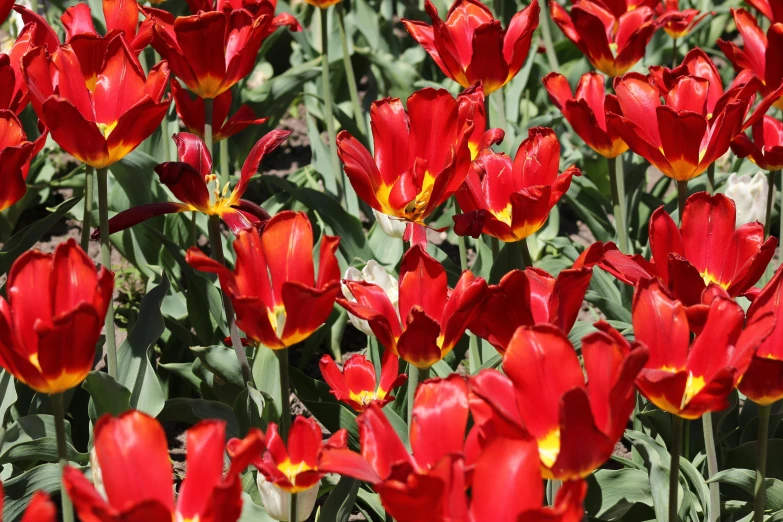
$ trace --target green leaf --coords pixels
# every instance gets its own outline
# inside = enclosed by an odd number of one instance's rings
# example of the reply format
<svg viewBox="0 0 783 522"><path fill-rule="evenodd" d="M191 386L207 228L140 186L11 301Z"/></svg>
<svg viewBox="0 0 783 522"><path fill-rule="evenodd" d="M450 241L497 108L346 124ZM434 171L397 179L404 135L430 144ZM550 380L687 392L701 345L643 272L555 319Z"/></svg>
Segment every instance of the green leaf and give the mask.
<svg viewBox="0 0 783 522"><path fill-rule="evenodd" d="M58 460L55 424L54 416L41 414L22 417L7 428L0 450L0 463L49 462L57 462ZM89 462L89 455L78 452L70 441L71 437L70 423L66 421L66 437L69 460L82 464Z"/></svg>
<svg viewBox="0 0 783 522"><path fill-rule="evenodd" d="M264 415L266 419L276 421L280 419L282 408L282 402L279 366L278 360L273 350L262 347L257 349L252 364L252 369L253 379L261 393L266 394L270 399L267 403Z"/></svg>
<svg viewBox="0 0 783 522"><path fill-rule="evenodd" d="M585 508L589 516L605 521L630 521L626 516L634 506L642 505L653 509L653 501L647 471L630 468L617 470L599 470L587 479L588 483L588 492L585 501ZM648 514L646 520L653 514L652 509L646 510Z"/></svg>
<svg viewBox="0 0 783 522"><path fill-rule="evenodd" d="M360 481L343 475L328 496L320 511L318 522L347 522L352 512L361 482Z"/></svg>
<svg viewBox="0 0 783 522"><path fill-rule="evenodd" d="M96 371L91 371L82 386L91 396L91 418L93 421L106 413L116 416L130 409L131 393L129 389L115 381L111 376L104 372Z"/></svg>
<svg viewBox="0 0 783 522"><path fill-rule="evenodd" d="M217 377L213 380L212 390L218 398L229 405L233 405L238 396L245 388L241 371L236 354L232 348L220 345L205 347L191 347L191 351L201 360L204 367Z"/></svg>
<svg viewBox="0 0 783 522"><path fill-rule="evenodd" d="M61 490L61 472L58 464L48 463L36 467L4 482L5 504L3 512L3 520L14 522L19 521L27 508L34 493L38 491L43 491L53 495Z"/></svg>
<svg viewBox="0 0 783 522"><path fill-rule="evenodd" d="M4 426L6 414L15 403L17 398L17 395L14 383L14 379L12 375L6 371L0 369L0 427Z"/></svg>
<svg viewBox="0 0 783 522"><path fill-rule="evenodd" d="M227 422L226 433L226 437L240 437L239 423L232 409L224 403L217 401L211 401L203 399L177 398L165 401L163 408L157 416L158 420L165 421L175 421L193 425L202 420L207 419L219 419Z"/></svg>
<svg viewBox="0 0 783 522"><path fill-rule="evenodd" d="M721 471L716 474L708 481L710 483L715 482L733 485L740 488L753 497L754 493L756 472L752 470L734 468ZM783 481L771 478L767 478L765 481L766 494L765 499L765 510L775 512L783 509Z"/></svg>
<svg viewBox="0 0 783 522"><path fill-rule="evenodd" d="M649 473L649 480L657 522L666 522L668 517L669 495L669 464L671 457L667 450L644 433L628 430L626 436L640 454ZM681 514L683 506L679 507ZM683 499L683 494L678 497Z"/></svg>

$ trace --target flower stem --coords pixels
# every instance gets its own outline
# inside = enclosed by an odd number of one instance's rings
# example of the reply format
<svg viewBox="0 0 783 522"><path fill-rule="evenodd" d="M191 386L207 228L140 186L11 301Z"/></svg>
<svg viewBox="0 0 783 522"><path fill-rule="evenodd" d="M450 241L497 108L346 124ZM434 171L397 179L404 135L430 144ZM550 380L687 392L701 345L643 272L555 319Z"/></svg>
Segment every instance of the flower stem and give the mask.
<svg viewBox="0 0 783 522"><path fill-rule="evenodd" d="M107 270L111 270L111 254L112 250L109 233L108 216L108 168L97 169L98 187L99 211L99 223L101 250L101 263ZM118 377L118 362L116 346L114 316L114 305L113 300L109 300L108 309L105 320L105 330L108 374L116 380Z"/></svg>
<svg viewBox="0 0 783 522"><path fill-rule="evenodd" d="M281 437L287 442L288 438L288 434L291 426L290 397L289 370L289 359L288 348L273 351L278 360L280 379L280 386L282 404L280 422L279 424Z"/></svg>
<svg viewBox="0 0 783 522"><path fill-rule="evenodd" d="M672 42L672 57L671 68L673 69L676 67L677 63L677 39L673 37Z"/></svg>
<svg viewBox="0 0 783 522"><path fill-rule="evenodd" d="M229 155L228 139L226 138L219 142L220 166L220 173L221 185L224 185L229 182L230 178Z"/></svg>
<svg viewBox="0 0 783 522"><path fill-rule="evenodd" d="M555 52L550 25L550 17L546 0L538 0L541 12L539 25L540 25L542 37L544 41L547 59L549 64L550 71L555 72L559 72L559 63Z"/></svg>
<svg viewBox="0 0 783 522"><path fill-rule="evenodd" d="M708 480L718 473L718 466L713 426L712 412L708 412L703 415L702 419L704 435L705 448L707 460L708 476ZM720 498L719 485L716 481L709 484L709 516L706 522L717 522L720 517Z"/></svg>
<svg viewBox="0 0 783 522"><path fill-rule="evenodd" d="M81 240L81 246L85 253L88 252L91 228L91 221L93 202L94 197L93 190L93 167L86 165L85 172L84 195L84 210L82 223Z"/></svg>
<svg viewBox="0 0 783 522"><path fill-rule="evenodd" d="M232 345L236 355L245 383L253 383L253 379L252 374L244 347L242 345L238 330L235 321L235 315L231 301L225 294L224 288L223 302ZM222 246L220 228L220 219L218 215L211 215L209 218L209 236L213 257L218 262L225 265L225 259Z"/></svg>
<svg viewBox="0 0 783 522"><path fill-rule="evenodd" d="M415 393L419 383L427 379L429 372L429 368L424 369L420 369L413 364L409 362L408 385L407 391L408 409L408 415L407 419L409 432L411 428L414 403Z"/></svg>
<svg viewBox="0 0 783 522"><path fill-rule="evenodd" d="M291 505L290 506L289 517L289 521L298 522L297 501L297 493L292 493L290 496Z"/></svg>
<svg viewBox="0 0 783 522"><path fill-rule="evenodd" d="M211 157L214 159L213 152L213 99L207 97L204 101L205 120L204 133L204 142Z"/></svg>
<svg viewBox="0 0 783 522"><path fill-rule="evenodd" d="M769 237L771 232L773 202L775 186L775 178L778 171L773 171L768 172L768 191L767 198L766 215L764 227L764 235L765 239Z"/></svg>
<svg viewBox="0 0 783 522"><path fill-rule="evenodd" d="M340 2L336 6L338 17L338 24L342 47L343 58L346 75L351 101L353 106L354 118L358 128L361 133L366 136L367 131L357 90L357 83L349 52L347 34L345 28L345 11L344 2Z"/></svg>
<svg viewBox="0 0 783 522"><path fill-rule="evenodd" d="M62 508L63 522L74 522L73 506L71 500L62 481L62 474L68 463L68 457L66 435L64 417L65 419L64 398L63 393L58 393L50 396L51 404L55 419L56 436L58 457L61 474L61 504Z"/></svg>
<svg viewBox="0 0 783 522"><path fill-rule="evenodd" d="M171 156L170 158L171 151L169 131L168 111L161 123L162 145L163 157L163 161L166 162L171 161Z"/></svg>
<svg viewBox="0 0 783 522"><path fill-rule="evenodd" d="M715 161L708 166L707 174L710 192L711 194L715 193L716 186L715 181Z"/></svg>
<svg viewBox="0 0 783 522"><path fill-rule="evenodd" d="M521 261L523 266L521 266L522 269L535 267L528 247L527 241L527 237L518 242L521 256Z"/></svg>
<svg viewBox="0 0 783 522"><path fill-rule="evenodd" d="M626 225L624 179L622 160L622 156L612 158L607 158L610 180L614 219L618 235L619 247L622 253L629 254L629 249Z"/></svg>
<svg viewBox="0 0 783 522"><path fill-rule="evenodd" d="M682 224L682 218L687 200L688 192L687 181L677 181L678 199L678 215L679 223Z"/></svg>
<svg viewBox="0 0 783 522"><path fill-rule="evenodd" d="M344 174L342 171L336 149L336 132L334 123L332 95L331 91L328 48L328 26L327 9L319 9L321 26L322 80L324 92L324 117L327 127L328 143L332 168L338 190L338 194L347 209L348 203L345 188L345 183Z"/></svg>
<svg viewBox="0 0 783 522"><path fill-rule="evenodd" d="M669 476L669 512L668 522L678 522L678 496L679 474L679 462L682 440L683 420L680 416L672 415L672 440L670 454L671 458Z"/></svg>
<svg viewBox="0 0 783 522"><path fill-rule="evenodd" d="M765 482L766 476L766 469L768 436L771 405L759 405L758 436L756 450L756 475L754 491L755 496L754 509L754 522L763 522L765 507L765 502L766 486Z"/></svg>

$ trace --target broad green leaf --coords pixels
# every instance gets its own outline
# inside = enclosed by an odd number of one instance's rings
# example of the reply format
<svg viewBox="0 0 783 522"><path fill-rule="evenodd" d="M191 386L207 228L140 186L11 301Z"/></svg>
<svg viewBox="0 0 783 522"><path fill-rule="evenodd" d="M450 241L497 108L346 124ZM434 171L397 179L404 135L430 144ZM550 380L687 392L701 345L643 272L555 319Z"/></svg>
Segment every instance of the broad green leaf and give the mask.
<svg viewBox="0 0 783 522"><path fill-rule="evenodd" d="M22 417L8 427L0 449L0 463L47 462L58 462L55 423L54 416L41 414ZM76 450L71 442L71 428L70 423L66 421L66 437L69 460L83 465L89 461L89 456Z"/></svg>
<svg viewBox="0 0 783 522"><path fill-rule="evenodd" d="M585 502L585 509L590 516L604 521L623 521L630 522L626 516L630 510L639 505L646 506L651 509L645 510L648 516L645 521L653 515L653 502L649 479L646 471L631 468L616 470L601 469L588 478L588 492Z"/></svg>
<svg viewBox="0 0 783 522"><path fill-rule="evenodd" d="M347 522L352 512L361 482L348 476L343 476L332 490L321 508L318 522Z"/></svg>
<svg viewBox="0 0 783 522"><path fill-rule="evenodd" d="M111 376L104 372L96 371L91 371L82 386L91 396L91 419L94 421L101 416L107 413L116 416L130 409L131 393L129 389L115 381Z"/></svg>
<svg viewBox="0 0 783 522"><path fill-rule="evenodd" d="M715 482L732 485L740 488L753 497L754 492L756 472L752 470L734 468L721 471L712 477L708 482ZM774 512L779 511L783 508L783 481L768 477L765 481L766 494L765 499L765 510Z"/></svg>
<svg viewBox="0 0 783 522"><path fill-rule="evenodd" d="M4 520L14 522L21 520L22 516L35 492L42 491L52 494L59 492L61 487L61 472L58 464L49 463L38 466L17 476L4 481L5 504L2 515Z"/></svg>
<svg viewBox="0 0 783 522"><path fill-rule="evenodd" d="M165 421L175 421L193 425L202 420L209 419L218 419L226 421L226 437L240 437L239 423L232 409L224 403L217 401L210 401L202 399L178 398L166 400L163 408L157 416L158 420Z"/></svg>

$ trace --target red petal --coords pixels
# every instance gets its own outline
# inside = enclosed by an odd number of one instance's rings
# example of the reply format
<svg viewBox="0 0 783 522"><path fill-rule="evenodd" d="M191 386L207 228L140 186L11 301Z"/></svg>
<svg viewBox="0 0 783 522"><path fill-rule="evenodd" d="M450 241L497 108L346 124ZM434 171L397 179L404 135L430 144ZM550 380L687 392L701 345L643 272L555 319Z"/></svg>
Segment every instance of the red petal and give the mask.
<svg viewBox="0 0 783 522"><path fill-rule="evenodd" d="M177 512L185 519L193 519L205 513L212 496L223 480L223 462L225 442L225 423L221 421L210 420L200 422L195 426L187 431L187 476L180 489L177 501Z"/></svg>
<svg viewBox="0 0 783 522"><path fill-rule="evenodd" d="M276 129L268 133L258 140L249 153L243 165L239 182L232 192L231 197L232 201L238 200L244 193L250 180L256 173L265 156L278 147L286 140L292 131Z"/></svg>
<svg viewBox="0 0 783 522"><path fill-rule="evenodd" d="M445 379L430 379L419 385L415 394L410 432L410 441L413 454L417 464L423 469L431 468L444 456L450 454L459 454L462 449L469 415L467 383L463 377L454 373Z"/></svg>

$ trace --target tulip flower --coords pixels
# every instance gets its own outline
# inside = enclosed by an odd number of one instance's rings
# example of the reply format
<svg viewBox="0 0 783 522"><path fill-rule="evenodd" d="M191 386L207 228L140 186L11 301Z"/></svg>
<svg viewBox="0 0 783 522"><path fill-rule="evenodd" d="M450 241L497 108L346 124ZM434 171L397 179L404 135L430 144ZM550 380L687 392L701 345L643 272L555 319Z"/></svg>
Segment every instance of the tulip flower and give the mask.
<svg viewBox="0 0 783 522"><path fill-rule="evenodd" d="M412 20L403 20L403 24L411 35L429 54L444 74L466 89L481 80L486 96L502 87L519 72L527 58L534 32L539 22L539 5L534 1L512 17L508 28L504 31L499 20L494 19L491 10L478 0L456 0L449 10L445 21L440 19L437 9L430 0L425 0L425 9L432 21L432 25Z"/></svg>
<svg viewBox="0 0 783 522"><path fill-rule="evenodd" d="M256 204L242 198L248 184L257 171L263 158L287 139L290 131L274 130L261 138L252 149L242 168L239 182L228 195L229 184L221 186L218 177L212 173L212 158L203 141L195 135L184 133L175 134L173 138L177 146L179 161L159 164L154 168L160 180L182 203L166 202L142 205L120 212L109 220L109 234L124 230L155 216L173 213L192 211L219 216L234 233L251 228L269 219L268 213ZM94 239L99 237L101 231L97 230L92 234Z"/></svg>
<svg viewBox="0 0 783 522"><path fill-rule="evenodd" d="M775 321L773 314L764 314L750 319L745 327L745 315L741 307L731 299L718 296L708 303L709 308L705 325L700 333L691 344L691 332L684 304L674 299L657 280L648 280L641 282L635 293L632 307L633 323L636 339L650 351L649 359L637 378L636 383L641 393L659 408L686 419L696 419L708 412L723 410L728 407L728 396L748 367L755 351L774 329Z"/></svg>
<svg viewBox="0 0 783 522"><path fill-rule="evenodd" d="M759 280L773 256L778 241L774 238L764 239L763 226L757 222L747 224L735 229L736 209L734 202L721 193L711 196L705 192L699 192L688 198L683 215L680 230L662 206L653 212L649 225L650 250L652 254L652 261L647 261L639 255L627 256L622 254L610 243L599 266L627 284L635 286L645 279L656 279L688 307L700 303L702 294L710 283L714 283L732 297L743 295Z"/></svg>
<svg viewBox="0 0 783 522"><path fill-rule="evenodd" d="M766 176L761 172L757 172L753 177L746 175L739 176L735 173L731 173L726 183L725 195L735 203L736 211L736 226L739 227L748 223L757 222L764 222L766 217L765 208L769 187Z"/></svg>
<svg viewBox="0 0 783 522"><path fill-rule="evenodd" d="M679 0L665 0L663 5L658 4L658 18L657 22L672 39L677 40L685 37L707 16L712 13L707 12L701 13L699 10L690 8L684 10L680 10L679 5Z"/></svg>
<svg viewBox="0 0 783 522"><path fill-rule="evenodd" d="M187 262L198 270L218 274L223 290L231 300L237 315L237 324L250 340L275 350L286 348L304 340L326 321L332 310L335 299L340 290L340 275L335 252L339 244L339 237L322 236L319 258L319 274L314 286L313 241L312 227L305 213L284 211L271 218L266 224L261 234L254 228L239 232L233 246L236 256L234 273L222 264L208 257L197 248L191 247L187 253Z"/></svg>
<svg viewBox="0 0 783 522"><path fill-rule="evenodd" d="M505 376L495 371L483 371L471 379L471 392L484 402L482 408L473 412L480 431L492 433L500 429L498 422L523 437L528 434L537 441L543 477L570 480L586 477L610 457L615 444L621 437L634 407L635 399L634 379L647 361L647 349L631 346L617 330L600 321L595 326L600 330L582 338L582 351L587 378L587 384L576 352L568 338L558 327L546 324L517 329L502 360ZM494 417L487 418L485 412L488 407Z"/></svg>
<svg viewBox="0 0 783 522"><path fill-rule="evenodd" d="M609 128L617 132L633 151L646 159L665 175L678 181L687 181L706 171L708 166L728 150L731 138L739 132L751 99L742 95L742 88L729 94L731 98L717 114L709 114L707 107L710 90L710 82L702 78L691 76L683 76L676 78L662 105L658 89L649 83L645 76L634 73L615 79L614 87L623 115L609 114L608 119Z"/></svg>
<svg viewBox="0 0 783 522"><path fill-rule="evenodd" d="M9 110L18 115L26 107L28 100L23 79L18 68L12 65L10 54L0 54L0 110Z"/></svg>
<svg viewBox="0 0 783 522"><path fill-rule="evenodd" d="M765 115L751 126L752 134L752 140L744 134L738 134L731 140L731 149L740 158L748 157L753 162L764 170L771 171L783 169L783 122L770 116Z"/></svg>
<svg viewBox="0 0 783 522"><path fill-rule="evenodd" d="M579 137L589 146L599 154L607 158L614 158L626 151L628 147L618 134L607 128L606 117L609 112L622 114L616 97L605 93L605 78L599 74L594 72L585 73L580 79L575 94L572 93L569 83L565 76L553 72L546 75L543 79L543 83L549 95L550 99L561 112Z"/></svg>
<svg viewBox="0 0 783 522"><path fill-rule="evenodd" d="M40 393L57 394L79 385L93 367L96 347L113 289L113 273L102 267L97 273L93 263L72 238L56 247L54 254L45 254L37 250L27 251L16 260L10 270L6 284L7 301L0 297L0 365L20 381ZM41 289L48 295L41 297Z"/></svg>
<svg viewBox="0 0 783 522"><path fill-rule="evenodd" d="M639 8L640 7L649 7L654 9L660 4L659 0L591 0L595 3L599 5L611 13L618 18L624 14ZM578 3L578 1L572 3Z"/></svg>
<svg viewBox="0 0 783 522"><path fill-rule="evenodd" d="M749 4L770 20L773 24L783 22L783 5L776 0L746 0Z"/></svg>
<svg viewBox="0 0 783 522"><path fill-rule="evenodd" d="M31 50L22 59L22 68L34 109L40 119L50 131L54 140L67 152L96 169L106 168L131 152L159 126L169 106L170 98L162 99L169 75L166 63L162 62L153 67L147 77L122 37L114 37L107 46L96 78L85 77L77 55L70 46L62 46L50 54L42 47ZM101 49L96 42L95 49Z"/></svg>
<svg viewBox="0 0 783 522"><path fill-rule="evenodd" d="M503 355L517 328L521 326L533 326L537 324L553 324L566 333L570 331L576 321L592 276L592 266L599 261L603 253L599 243L595 243L583 252L570 269L561 270L555 278L542 269L529 267L524 270L513 270L502 277L499 284L488 286L488 294L482 313L468 326L471 332L489 342Z"/></svg>
<svg viewBox="0 0 783 522"><path fill-rule="evenodd" d="M45 144L48 133L45 129L41 135L33 142L28 141L21 122L11 110L0 110L0 179L2 183L0 191L0 210L4 210L20 200L26 192L26 186L25 181L29 172L31 160L38 154Z"/></svg>
<svg viewBox="0 0 783 522"><path fill-rule="evenodd" d="M181 486L176 501L173 493L172 472L165 432L158 421L138 411L128 411L115 418L108 415L101 417L95 425L95 446L103 477L107 498L101 496L80 470L68 466L64 471L65 486L81 520L108 522L116 520L190 520L234 522L239 518L242 508L240 473L247 467L255 454L261 450L262 441L249 435L244 444L235 445L242 450L235 452L227 474L223 474L225 447L225 422L213 420L202 421L187 431L187 476Z"/></svg>
<svg viewBox="0 0 783 522"><path fill-rule="evenodd" d="M348 281L363 281L377 285L382 288L385 292L394 309L398 310L399 291L397 279L392 276L379 264L374 260L370 260L361 271L354 267L349 267L345 273L344 282L341 283L342 294L347 300L355 302L356 301L346 283ZM368 322L350 313L348 315L350 321L353 326L367 335L370 336L374 335L372 330Z"/></svg>
<svg viewBox="0 0 783 522"><path fill-rule="evenodd" d="M572 7L570 14L557 2L550 2L550 15L566 37L574 43L585 55L595 68L611 77L622 75L644 57L646 47L657 27L651 7L642 6L617 16L597 3L587 0L582 0Z"/></svg>
<svg viewBox="0 0 783 522"><path fill-rule="evenodd" d="M506 242L514 242L523 240L543 227L551 210L568 190L572 176L581 174L578 168L572 166L559 175L560 146L555 134L550 128L536 127L528 130L528 137L520 146L513 161L505 154L486 151L475 161L465 183L455 194L463 214L453 216L456 234L477 237L482 233L490 235Z"/></svg>
<svg viewBox="0 0 783 522"><path fill-rule="evenodd" d="M14 0L0 0L0 24L4 23L8 17L11 11L14 4Z"/></svg>
<svg viewBox="0 0 783 522"><path fill-rule="evenodd" d="M57 519L57 510L54 504L51 500L49 494L44 491L38 490L32 496L23 516L21 517L20 522L55 522ZM4 489L1 481L0 483L0 515L3 511L4 497Z"/></svg>
<svg viewBox="0 0 783 522"><path fill-rule="evenodd" d="M399 373L398 358L387 349L383 354L381 361L381 375L378 383L374 364L363 355L353 354L345 362L341 372L330 355L322 356L319 365L323 378L330 387L330 392L336 399L345 403L358 412L364 411L369 404L375 403L382 407L395 399L389 394L392 390L404 384L407 379L407 375Z"/></svg>
<svg viewBox="0 0 783 522"><path fill-rule="evenodd" d="M470 271L463 272L454 290L449 290L445 270L441 264L429 255L419 246L414 246L405 253L401 262L399 290L399 314L384 290L375 284L357 281L345 281L355 301L340 298L336 301L349 312L368 322L372 331L385 348L420 369L427 369L450 352L463 334L467 326L481 311L487 292L487 284L484 279L475 277Z"/></svg>
<svg viewBox="0 0 783 522"><path fill-rule="evenodd" d="M399 99L387 98L373 102L371 109L372 134L375 147L374 159L366 148L346 131L341 131L337 137L338 153L345 166L345 172L359 197L372 208L391 217L420 224L456 191L465 179L471 162L480 151L502 138L502 134L492 130L485 132L484 98L480 87L463 92L455 99L445 90L428 88L415 92L407 101L407 112Z"/></svg>

